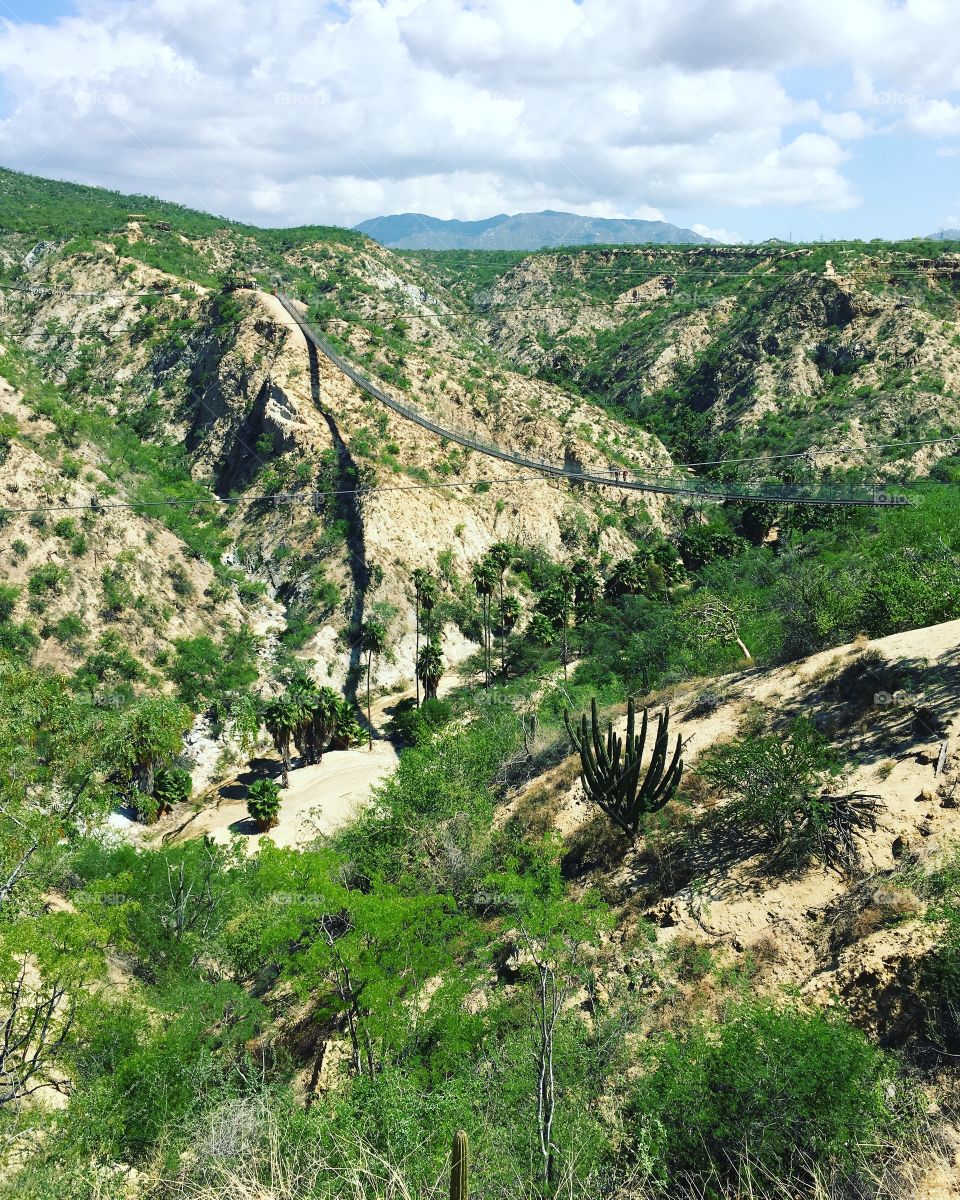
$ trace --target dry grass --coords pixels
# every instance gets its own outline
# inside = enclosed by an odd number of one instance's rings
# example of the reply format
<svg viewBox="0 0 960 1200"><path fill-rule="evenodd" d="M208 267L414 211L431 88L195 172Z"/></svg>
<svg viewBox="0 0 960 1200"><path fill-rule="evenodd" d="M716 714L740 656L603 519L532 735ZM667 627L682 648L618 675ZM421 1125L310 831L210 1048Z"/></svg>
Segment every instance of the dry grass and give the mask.
<svg viewBox="0 0 960 1200"><path fill-rule="evenodd" d="M300 1124L290 1128L264 1100L241 1100L230 1103L208 1117L175 1175L156 1178L146 1171L131 1181L131 1195L146 1200L438 1200L447 1195L446 1169L434 1180L414 1182L414 1167L423 1148L414 1144L400 1161L393 1161L359 1137L317 1135L317 1130ZM864 1146L854 1180L837 1178L826 1163L803 1162L793 1180L781 1179L757 1166L746 1149L732 1149L726 1187L695 1180L671 1179L665 1188L652 1183L639 1163L604 1194L610 1200L760 1200L934 1200L953 1200L960 1192L943 1189L942 1181L952 1182L958 1139L952 1126L929 1119L910 1145ZM471 1171L475 1200L534 1200L541 1195L531 1178L485 1177L482 1140ZM595 1200L602 1193L576 1180L576 1164L566 1164L555 1192L555 1200ZM806 1175L807 1183L797 1184L796 1176Z"/></svg>

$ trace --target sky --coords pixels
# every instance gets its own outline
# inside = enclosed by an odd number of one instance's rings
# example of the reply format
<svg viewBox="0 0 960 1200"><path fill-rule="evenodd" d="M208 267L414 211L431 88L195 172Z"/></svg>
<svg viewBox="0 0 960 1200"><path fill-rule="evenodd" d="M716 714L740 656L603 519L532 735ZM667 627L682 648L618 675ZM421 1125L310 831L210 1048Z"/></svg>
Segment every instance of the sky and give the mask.
<svg viewBox="0 0 960 1200"><path fill-rule="evenodd" d="M663 219L726 240L904 237L960 225L960 0L282 0L0 0L0 164L41 175L151 194L260 225L352 224L375 215L412 211L465 219L548 208L597 216Z"/></svg>

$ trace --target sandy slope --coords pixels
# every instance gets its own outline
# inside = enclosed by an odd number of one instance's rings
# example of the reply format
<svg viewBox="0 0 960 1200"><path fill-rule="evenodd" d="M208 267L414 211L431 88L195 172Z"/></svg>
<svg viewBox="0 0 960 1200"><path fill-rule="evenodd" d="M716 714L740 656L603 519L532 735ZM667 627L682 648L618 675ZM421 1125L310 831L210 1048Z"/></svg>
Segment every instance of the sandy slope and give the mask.
<svg viewBox="0 0 960 1200"><path fill-rule="evenodd" d="M680 689L671 698L674 726L684 739L688 768L707 747L737 735L752 716L768 716L783 733L797 716L808 715L824 728L852 765L835 790L879 795L882 803L876 831L862 837L863 875L882 891L887 875L905 860L923 861L960 838L960 772L951 734L960 728L960 620L836 648L774 670L748 670ZM916 922L878 929L837 948L834 936L839 903L848 904L852 881L818 865L798 875L768 870L763 860L735 850L727 860L706 846L693 880L657 902L647 912L662 943L684 936L741 952L763 953L766 960L765 977L773 987L788 983L819 1002L839 993L864 1025L896 1024L897 1017L877 999L905 961L921 955L932 933L929 926ZM570 845L595 843L605 830L604 819L585 803L575 758L570 758L516 794L497 819L516 812L522 819L556 827ZM638 850L615 853L585 870L584 879L624 898L646 892L650 867ZM892 668L912 671L918 687L901 706L877 702ZM949 748L943 771L935 774L943 739ZM862 907L877 907L869 895L862 896Z"/></svg>
<svg viewBox="0 0 960 1200"><path fill-rule="evenodd" d="M320 764L291 770L289 788L283 790L280 822L268 835L279 846L303 846L320 834L328 834L347 823L357 811L369 802L372 789L394 770L398 755L389 742L376 741L372 752L362 749L327 752ZM248 816L245 797L247 781L244 777L221 788L215 803L205 807L175 829L164 834L164 841L174 841L206 834L222 844L237 836L244 838L247 849L254 850L262 837Z"/></svg>

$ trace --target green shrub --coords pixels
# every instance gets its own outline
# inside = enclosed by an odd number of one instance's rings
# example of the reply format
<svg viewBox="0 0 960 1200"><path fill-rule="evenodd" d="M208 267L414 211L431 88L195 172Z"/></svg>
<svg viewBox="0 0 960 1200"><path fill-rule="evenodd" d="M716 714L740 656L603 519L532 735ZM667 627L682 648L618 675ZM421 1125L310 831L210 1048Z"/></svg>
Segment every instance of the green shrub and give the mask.
<svg viewBox="0 0 960 1200"><path fill-rule="evenodd" d="M57 621L52 629L53 635L61 642L66 644L82 642L88 629L85 623L76 613L69 613Z"/></svg>
<svg viewBox="0 0 960 1200"><path fill-rule="evenodd" d="M40 566L31 571L28 580L28 592L35 597L43 597L50 594L58 594L62 592L64 585L69 578L69 573L65 568L53 563L48 563Z"/></svg>
<svg viewBox="0 0 960 1200"><path fill-rule="evenodd" d="M18 659L29 659L31 652L39 643L39 639L31 626L27 624L18 624L8 620L0 623L0 653Z"/></svg>
<svg viewBox="0 0 960 1200"><path fill-rule="evenodd" d="M262 829L266 830L277 824L280 808L280 787L273 779L260 779L251 784L248 790L247 807L250 815Z"/></svg>
<svg viewBox="0 0 960 1200"><path fill-rule="evenodd" d="M75 519L71 517L64 517L57 520L53 526L53 532L59 537L69 540L78 533L78 527Z"/></svg>
<svg viewBox="0 0 960 1200"><path fill-rule="evenodd" d="M237 593L240 600L244 603L255 603L262 598L266 593L266 586L262 581L245 579L239 582L237 586Z"/></svg>
<svg viewBox="0 0 960 1200"><path fill-rule="evenodd" d="M940 482L952 485L960 484L960 456L951 455L940 459L930 471L930 477Z"/></svg>
<svg viewBox="0 0 960 1200"><path fill-rule="evenodd" d="M104 569L101 575L101 580L103 588L104 601L109 612L117 614L133 605L134 598L133 591L121 567L116 565Z"/></svg>
<svg viewBox="0 0 960 1200"><path fill-rule="evenodd" d="M731 558L743 552L747 543L722 524L708 524L703 526L693 525L685 530L678 543L678 549L684 565L688 570L699 570L708 564L718 559Z"/></svg>
<svg viewBox="0 0 960 1200"><path fill-rule="evenodd" d="M168 767L157 772L155 779L153 796L156 800L160 810L168 810L178 803L186 802L192 794L193 787L192 778L187 770L177 767Z"/></svg>
<svg viewBox="0 0 960 1200"><path fill-rule="evenodd" d="M8 585L0 585L0 622L5 622L9 620L13 613L19 594L19 589Z"/></svg>
<svg viewBox="0 0 960 1200"><path fill-rule="evenodd" d="M73 481L78 478L83 465L81 460L74 456L69 454L64 454L61 463L61 470L65 477Z"/></svg>
<svg viewBox="0 0 960 1200"><path fill-rule="evenodd" d="M413 698L407 697L397 702L386 728L388 735L406 745L411 746L427 739L433 731L442 728L451 721L453 713L452 707L448 702L436 699L424 700L418 709Z"/></svg>
<svg viewBox="0 0 960 1200"><path fill-rule="evenodd" d="M168 575L173 590L176 595L182 598L189 598L194 595L195 589L184 568L180 564L175 564L170 570Z"/></svg>
<svg viewBox="0 0 960 1200"><path fill-rule="evenodd" d="M840 759L809 719L800 718L792 726L788 738L778 734L745 737L708 751L698 766L698 772L733 801L730 816L737 825L765 836L772 845L802 862L818 851L822 855L831 836L832 807L822 797L823 786L841 771Z"/></svg>
<svg viewBox="0 0 960 1200"><path fill-rule="evenodd" d="M739 1007L720 1025L702 1024L681 1035L669 1036L646 1052L649 1066L634 1090L631 1107L634 1153L649 1163L655 1179L673 1189L695 1181L712 1197L716 1189L735 1182L755 1196L783 1197L821 1171L824 1176L854 1177L861 1159L873 1157L903 1111L908 1097L891 1060L839 1017L750 1002Z"/></svg>
<svg viewBox="0 0 960 1200"><path fill-rule="evenodd" d="M18 425L15 418L11 414L0 413L0 463L4 462L8 456L11 444L18 432Z"/></svg>
<svg viewBox="0 0 960 1200"><path fill-rule="evenodd" d="M916 871L910 881L917 893L929 901L927 918L936 923L938 930L937 941L921 961L916 992L925 1018L925 1034L937 1051L953 1056L960 1052L960 845L954 845L946 856L929 875Z"/></svg>

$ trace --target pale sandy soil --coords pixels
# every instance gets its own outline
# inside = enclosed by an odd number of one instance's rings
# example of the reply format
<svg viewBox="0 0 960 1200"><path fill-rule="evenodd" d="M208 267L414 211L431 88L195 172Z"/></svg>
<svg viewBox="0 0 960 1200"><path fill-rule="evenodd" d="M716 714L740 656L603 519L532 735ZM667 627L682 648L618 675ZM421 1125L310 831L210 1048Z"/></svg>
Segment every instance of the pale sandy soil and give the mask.
<svg viewBox="0 0 960 1200"><path fill-rule="evenodd" d="M872 704L872 687L866 687L867 703L856 702L859 719L831 734L854 766L835 786L838 793L864 792L881 798L877 827L861 836L862 874L881 893L891 870L911 859L923 864L960 839L960 768L955 743L960 721L960 620L833 649L772 671L749 670L702 682L673 697L671 728L682 735L688 771L705 748L738 735L750 713L766 713L783 732L797 715L834 718L855 701L832 683L874 652L883 656L874 669L882 692L884 664L905 664L915 668L920 685L911 708ZM727 862L707 848L694 880L658 902L647 913L662 944L683 936L744 952L759 946L772 960L764 972L771 986L790 985L820 1004L839 994L861 1024L895 1021L904 997L886 993L909 963L922 955L936 933L927 922L915 921L879 929L838 948L829 945L841 901L845 901L852 883L838 872L816 865L798 875L769 870L762 859L736 853ZM571 757L519 791L497 815L502 821L512 814L551 825L570 843L592 822L604 820L584 801L577 760ZM637 853L627 851L591 877L625 898L644 886L647 871ZM697 716L697 705L708 690L720 699L713 711ZM934 710L939 730L915 716L917 704ZM935 773L945 731L948 753L941 775Z"/></svg>
<svg viewBox="0 0 960 1200"><path fill-rule="evenodd" d="M290 786L281 792L280 823L267 834L260 834L247 812L244 783L236 782L221 788L217 800L177 826L163 832L163 841L174 841L207 834L223 845L239 835L250 852L256 849L262 837L267 836L278 846L302 846L345 825L370 801L372 789L393 771L398 760L396 751L388 741L375 741L372 752L365 749L326 752L320 765L291 769Z"/></svg>

